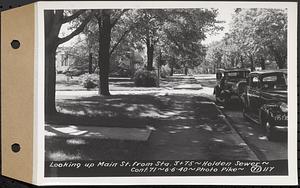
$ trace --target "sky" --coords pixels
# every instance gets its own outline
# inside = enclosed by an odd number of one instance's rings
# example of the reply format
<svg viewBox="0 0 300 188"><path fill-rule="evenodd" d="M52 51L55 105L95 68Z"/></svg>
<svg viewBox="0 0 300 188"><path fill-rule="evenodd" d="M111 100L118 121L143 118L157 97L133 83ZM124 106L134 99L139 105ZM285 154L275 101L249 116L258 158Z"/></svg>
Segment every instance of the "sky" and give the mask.
<svg viewBox="0 0 300 188"><path fill-rule="evenodd" d="M232 15L234 12L234 8L227 7L225 8L221 8L219 9L219 13L217 17L217 20L221 21L225 21L226 22L218 25L225 27L224 28L224 30L218 32L218 34L214 35L208 35L206 39L201 43L206 44L208 44L214 41L218 41L222 39L222 38L226 35L224 34L229 32L229 26L232 19Z"/></svg>
<svg viewBox="0 0 300 188"><path fill-rule="evenodd" d="M224 30L220 31L216 34L212 35L208 35L207 38L201 43L207 45L214 41L218 41L222 39L224 36L229 30L229 23L231 22L232 18L232 16L231 16L234 12L234 8L231 8L227 6L228 7L220 8L219 9L219 13L217 17L217 20L222 21L226 21L223 23L218 25L224 27ZM80 39L83 40L81 39L85 36L81 35L77 35L79 36L75 36L74 38L67 42L61 45L62 46L67 46L65 47L72 46ZM60 37L62 37L70 33L70 32L68 29L69 25L68 24L64 24L61 29L60 33Z"/></svg>

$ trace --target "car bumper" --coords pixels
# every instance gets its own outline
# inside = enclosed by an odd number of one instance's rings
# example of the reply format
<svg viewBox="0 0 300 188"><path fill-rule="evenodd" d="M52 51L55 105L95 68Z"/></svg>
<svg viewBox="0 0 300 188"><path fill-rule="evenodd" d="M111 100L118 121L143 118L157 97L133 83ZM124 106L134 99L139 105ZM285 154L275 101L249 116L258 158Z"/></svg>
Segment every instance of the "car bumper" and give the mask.
<svg viewBox="0 0 300 188"><path fill-rule="evenodd" d="M273 118L272 125L273 123L273 129L277 132L287 132L288 128L288 126L287 113L280 113L276 114L272 114L274 115Z"/></svg>
<svg viewBox="0 0 300 188"><path fill-rule="evenodd" d="M287 132L288 128L287 126L283 126L277 125L272 128L277 132Z"/></svg>

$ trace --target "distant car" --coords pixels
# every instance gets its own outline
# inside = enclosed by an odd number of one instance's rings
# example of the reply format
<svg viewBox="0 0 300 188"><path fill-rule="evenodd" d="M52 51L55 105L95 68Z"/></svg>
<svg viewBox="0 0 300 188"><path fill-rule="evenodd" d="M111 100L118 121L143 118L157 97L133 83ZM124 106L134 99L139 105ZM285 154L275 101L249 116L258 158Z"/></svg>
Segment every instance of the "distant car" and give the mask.
<svg viewBox="0 0 300 188"><path fill-rule="evenodd" d="M216 74L217 84L214 89L214 93L216 100L217 103L220 103L226 105L230 104L231 101L233 97L237 97L239 99L242 94L247 84L246 82L246 78L247 78L250 72L248 69L228 69L230 70L219 69Z"/></svg>
<svg viewBox="0 0 300 188"><path fill-rule="evenodd" d="M243 113L245 118L250 119L261 125L262 129L269 140L274 140L276 133L282 132L282 133L286 134L287 130L287 115L288 111L287 98L287 70L265 70L263 71L250 72L247 82L247 88L245 92L242 97L243 105Z"/></svg>

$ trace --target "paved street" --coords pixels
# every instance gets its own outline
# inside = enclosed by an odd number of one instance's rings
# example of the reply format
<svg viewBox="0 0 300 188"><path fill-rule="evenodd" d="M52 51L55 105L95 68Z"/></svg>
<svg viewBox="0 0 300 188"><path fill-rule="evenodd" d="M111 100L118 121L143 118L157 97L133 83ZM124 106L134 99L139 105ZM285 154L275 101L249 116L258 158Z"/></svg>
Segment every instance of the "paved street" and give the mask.
<svg viewBox="0 0 300 188"><path fill-rule="evenodd" d="M241 112L236 110L225 110L226 115L230 118L230 121L234 126L243 139L247 144L255 153L261 161L262 160L280 160L287 159L287 143L286 138L282 138L281 140L275 142L271 142L267 140L266 136L264 136L263 132L260 126L254 123L248 122L250 121L245 120Z"/></svg>
<svg viewBox="0 0 300 188"><path fill-rule="evenodd" d="M126 91L123 86L119 91L117 86L111 91L112 97L101 97L97 95L97 91L56 91L58 111L72 115L89 117L89 125L85 125L85 120L75 119L68 124L50 123L46 126L46 160L92 160L109 159L119 160L126 159L131 160L135 159L142 160L173 160L178 159L209 160L274 160L287 158L286 143L282 142L270 142L266 140L257 126L243 119L239 109L221 110L214 104L213 88L215 81L215 75L207 75L185 76L178 75L161 82L161 88L132 88ZM109 115L109 119L100 119ZM179 79L181 84L175 84Z"/></svg>
<svg viewBox="0 0 300 188"><path fill-rule="evenodd" d="M260 160L276 160L287 159L287 142L284 138L276 142L272 142L268 141L266 137L265 137L261 128L259 125L244 118L242 112L241 105L238 101L234 101L230 109L224 109L222 110L225 114L230 122L238 133L239 133L241 137L247 144ZM213 76L209 77L201 75L195 77L201 84L211 88L213 88L215 84L215 80ZM206 79L201 79L204 77Z"/></svg>

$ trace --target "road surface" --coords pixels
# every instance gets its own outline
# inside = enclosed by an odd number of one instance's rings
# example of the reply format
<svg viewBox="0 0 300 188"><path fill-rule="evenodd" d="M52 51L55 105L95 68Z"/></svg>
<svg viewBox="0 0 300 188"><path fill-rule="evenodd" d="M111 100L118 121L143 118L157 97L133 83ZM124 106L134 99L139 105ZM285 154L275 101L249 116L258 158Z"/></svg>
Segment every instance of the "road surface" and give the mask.
<svg viewBox="0 0 300 188"><path fill-rule="evenodd" d="M215 82L214 75L179 76L161 83L161 88L129 88L124 91L124 86L119 90L115 86L111 97L101 97L97 95L97 91L65 91L61 90L56 92L57 102L60 111L87 117L86 122L98 115L107 115L112 119L119 120L118 125L114 122L105 122L100 119L95 121L92 128L81 124L73 125L49 124L46 140L46 160L70 160L74 159L95 160L105 159L118 160L126 159L149 160L173 160L177 159L204 160L275 160L287 158L286 143L282 142L268 142L261 133L260 129L253 124L243 119L239 109L223 110L228 120L218 109L213 101L213 89ZM142 133L134 138L130 134L130 130ZM130 127L122 118L131 120ZM129 131L123 131L120 129L128 127ZM139 117L143 120L136 121ZM148 138L143 138L144 134ZM61 133L62 129L66 132Z"/></svg>
<svg viewBox="0 0 300 188"><path fill-rule="evenodd" d="M241 104L237 101L233 101L230 109L222 109L228 118L230 122L242 138L257 156L261 160L280 160L287 159L287 143L286 138L278 139L278 141L268 141L259 125L244 118L242 112L241 108ZM215 84L215 79L214 75L207 76L199 75L194 77L204 86L211 88L213 88Z"/></svg>

